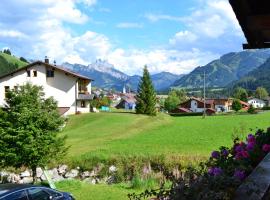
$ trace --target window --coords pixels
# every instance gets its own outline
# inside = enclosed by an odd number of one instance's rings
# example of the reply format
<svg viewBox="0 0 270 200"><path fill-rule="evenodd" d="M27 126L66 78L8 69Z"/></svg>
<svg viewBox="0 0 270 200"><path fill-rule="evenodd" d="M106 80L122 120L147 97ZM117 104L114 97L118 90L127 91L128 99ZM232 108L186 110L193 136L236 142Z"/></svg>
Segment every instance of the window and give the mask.
<svg viewBox="0 0 270 200"><path fill-rule="evenodd" d="M86 107L85 102L86 101L81 101L81 107L84 108Z"/></svg>
<svg viewBox="0 0 270 200"><path fill-rule="evenodd" d="M13 199L16 200L14 199L19 200L28 200L28 198L25 190L17 192L16 192L6 196L6 197L3 198L3 200L9 200Z"/></svg>
<svg viewBox="0 0 270 200"><path fill-rule="evenodd" d="M37 77L37 71L35 69L33 72L33 77Z"/></svg>
<svg viewBox="0 0 270 200"><path fill-rule="evenodd" d="M18 86L14 86L14 90L17 91L18 91Z"/></svg>
<svg viewBox="0 0 270 200"><path fill-rule="evenodd" d="M45 188L47 189L43 189L51 195L49 196L51 196L57 199L58 198L62 197L64 196L60 193L48 188L49 189Z"/></svg>
<svg viewBox="0 0 270 200"><path fill-rule="evenodd" d="M7 98L7 94L10 90L10 87L8 86L3 87L5 88L5 98Z"/></svg>
<svg viewBox="0 0 270 200"><path fill-rule="evenodd" d="M52 70L47 70L46 74L48 78L49 77L54 77L54 71Z"/></svg>
<svg viewBox="0 0 270 200"><path fill-rule="evenodd" d="M28 192L31 200L48 200L52 199L49 197L51 196L47 191L43 190L40 188L31 188L33 189L29 189Z"/></svg>
<svg viewBox="0 0 270 200"><path fill-rule="evenodd" d="M27 70L27 77L30 77L31 73L30 70Z"/></svg>

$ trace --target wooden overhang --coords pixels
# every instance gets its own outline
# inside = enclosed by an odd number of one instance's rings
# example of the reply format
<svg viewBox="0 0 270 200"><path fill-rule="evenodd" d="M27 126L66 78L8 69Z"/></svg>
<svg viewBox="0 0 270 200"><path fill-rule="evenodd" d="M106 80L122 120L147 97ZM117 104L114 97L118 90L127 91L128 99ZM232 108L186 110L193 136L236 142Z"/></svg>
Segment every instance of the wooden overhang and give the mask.
<svg viewBox="0 0 270 200"><path fill-rule="evenodd" d="M255 49L270 48L270 0L229 0L230 3L235 13L241 27L247 40L247 43L242 45L244 49Z"/></svg>

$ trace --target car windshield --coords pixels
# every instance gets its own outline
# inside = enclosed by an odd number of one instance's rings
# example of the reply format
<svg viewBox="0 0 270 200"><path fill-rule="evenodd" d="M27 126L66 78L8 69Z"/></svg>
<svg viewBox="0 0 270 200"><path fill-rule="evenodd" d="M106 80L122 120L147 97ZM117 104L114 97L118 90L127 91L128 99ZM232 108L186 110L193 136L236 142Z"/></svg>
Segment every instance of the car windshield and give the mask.
<svg viewBox="0 0 270 200"><path fill-rule="evenodd" d="M0 195L1 195L9 191L10 190L0 190Z"/></svg>

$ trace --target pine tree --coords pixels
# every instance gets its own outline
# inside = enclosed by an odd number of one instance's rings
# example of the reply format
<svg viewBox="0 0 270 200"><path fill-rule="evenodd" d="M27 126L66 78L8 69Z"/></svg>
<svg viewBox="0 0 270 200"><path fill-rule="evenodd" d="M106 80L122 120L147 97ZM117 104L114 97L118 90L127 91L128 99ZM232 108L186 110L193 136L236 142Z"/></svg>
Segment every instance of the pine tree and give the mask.
<svg viewBox="0 0 270 200"><path fill-rule="evenodd" d="M145 66L143 72L143 77L142 77L139 85L138 90L136 97L137 102L136 105L136 113L141 114L145 114L153 116L157 115L156 114L156 109L155 107L157 102L156 95L153 84L148 71L147 66Z"/></svg>

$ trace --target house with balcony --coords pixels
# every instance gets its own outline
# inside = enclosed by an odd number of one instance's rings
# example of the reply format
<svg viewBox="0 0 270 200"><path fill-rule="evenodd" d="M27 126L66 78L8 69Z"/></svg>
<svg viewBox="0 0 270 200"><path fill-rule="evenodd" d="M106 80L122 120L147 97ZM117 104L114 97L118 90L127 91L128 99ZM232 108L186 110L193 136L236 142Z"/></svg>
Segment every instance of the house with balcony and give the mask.
<svg viewBox="0 0 270 200"><path fill-rule="evenodd" d="M90 101L93 97L91 94L91 83L93 80L88 77L75 73L62 67L55 64L50 64L48 58L45 58L45 61L37 61L30 64L24 67L18 69L8 74L4 75L0 77L0 106L5 106L5 95L9 90L19 88L17 87L29 83L36 85L42 86L46 97L53 97L58 103L59 111L61 115L65 115L74 114L79 112L84 113L90 111Z"/></svg>

